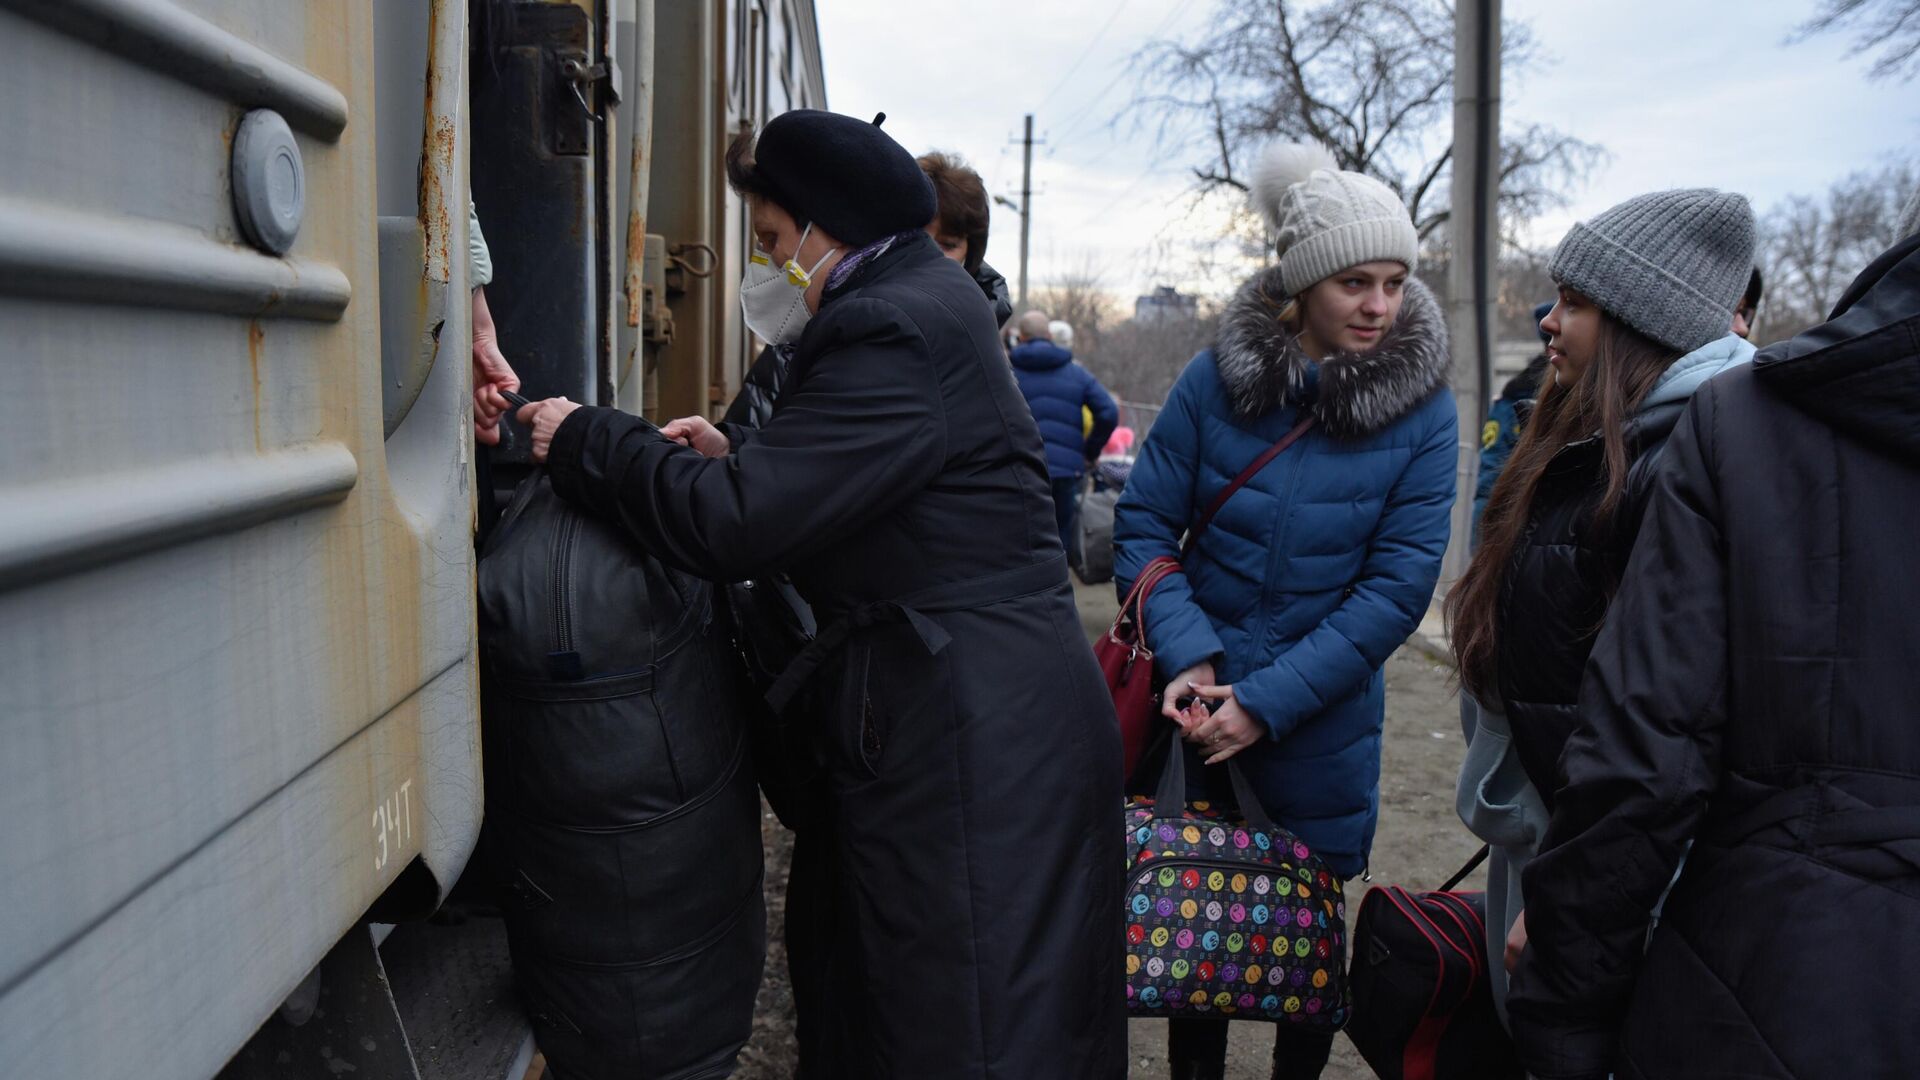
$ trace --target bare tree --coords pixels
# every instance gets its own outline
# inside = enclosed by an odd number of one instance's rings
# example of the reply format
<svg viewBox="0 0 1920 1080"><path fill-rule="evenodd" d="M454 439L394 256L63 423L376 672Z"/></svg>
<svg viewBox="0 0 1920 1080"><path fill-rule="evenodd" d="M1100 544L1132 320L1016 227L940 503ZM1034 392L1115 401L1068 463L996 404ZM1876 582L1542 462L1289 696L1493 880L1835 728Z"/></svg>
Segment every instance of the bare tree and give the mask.
<svg viewBox="0 0 1920 1080"><path fill-rule="evenodd" d="M1118 319L1118 303L1107 287L1106 275L1097 257L1092 252L1084 252L1071 262L1066 270L1053 278L1030 298L1030 307L1045 312L1050 319L1063 320L1073 327L1075 353L1092 353L1099 348L1104 330Z"/></svg>
<svg viewBox="0 0 1920 1080"><path fill-rule="evenodd" d="M1789 40L1797 44L1818 35L1843 29L1858 30L1848 56L1877 51L1878 55L1870 70L1871 78L1910 81L1920 72L1920 0L1821 0L1817 14L1798 27Z"/></svg>
<svg viewBox="0 0 1920 1080"><path fill-rule="evenodd" d="M1246 170L1262 147L1277 140L1316 141L1330 149L1343 169L1375 175L1405 200L1423 239L1445 223L1450 213L1450 124L1453 77L1453 9L1443 0L1341 0L1310 6L1300 0L1218 0L1208 33L1196 41L1151 41L1139 54L1145 88L1133 104L1151 118L1162 146L1194 145L1191 169L1202 193L1247 187ZM1503 132L1499 183L1502 215L1513 223L1567 203L1568 191L1605 158L1601 147L1536 123ZM1503 28L1503 65L1522 69L1534 55L1532 38L1525 24L1509 21Z"/></svg>
<svg viewBox="0 0 1920 1080"><path fill-rule="evenodd" d="M1847 283L1894 240L1894 225L1903 200L1920 181L1920 172L1911 164L1897 164L1875 171L1856 172L1836 182L1823 197L1789 196L1763 218L1758 256L1766 286L1755 333L1757 340L1778 341L1823 321Z"/></svg>
<svg viewBox="0 0 1920 1080"><path fill-rule="evenodd" d="M1109 328L1101 339L1100 348L1083 358L1086 364L1116 398L1133 402L1160 404L1187 363L1201 350L1212 345L1218 325L1217 313L1203 311L1193 319L1130 319Z"/></svg>

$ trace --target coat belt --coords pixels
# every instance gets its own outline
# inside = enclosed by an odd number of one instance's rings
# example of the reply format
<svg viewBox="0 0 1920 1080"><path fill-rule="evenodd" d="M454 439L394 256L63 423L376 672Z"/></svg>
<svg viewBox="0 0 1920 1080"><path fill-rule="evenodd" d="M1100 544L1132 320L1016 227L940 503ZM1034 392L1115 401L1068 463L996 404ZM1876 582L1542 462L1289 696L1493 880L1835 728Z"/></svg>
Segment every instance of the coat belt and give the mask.
<svg viewBox="0 0 1920 1080"><path fill-rule="evenodd" d="M1905 865L1908 874L1920 870L1920 783L1908 778L1875 777L1875 798L1904 800L1879 806L1821 780L1780 791L1745 810L1711 822L1705 831L1709 840L1730 846L1746 842L1804 850L1875 849Z"/></svg>
<svg viewBox="0 0 1920 1080"><path fill-rule="evenodd" d="M921 589L902 597L865 603L823 627L811 643L793 658L766 694L766 702L779 713L830 658L841 652L856 631L876 626L904 623L911 627L931 657L939 654L951 640L951 635L928 615L974 610L1055 588L1066 581L1066 559L1063 555L1044 562Z"/></svg>

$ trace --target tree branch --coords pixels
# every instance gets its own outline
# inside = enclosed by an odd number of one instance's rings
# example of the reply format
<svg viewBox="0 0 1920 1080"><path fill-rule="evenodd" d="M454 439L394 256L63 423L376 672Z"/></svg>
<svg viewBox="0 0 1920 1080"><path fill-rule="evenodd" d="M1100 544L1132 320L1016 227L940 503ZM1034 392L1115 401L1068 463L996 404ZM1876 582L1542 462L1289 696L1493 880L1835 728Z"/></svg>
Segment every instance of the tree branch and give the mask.
<svg viewBox="0 0 1920 1080"><path fill-rule="evenodd" d="M1409 211L1411 216L1418 220L1421 205L1428 191L1451 159L1454 148L1450 142L1443 152L1429 165L1421 179L1416 186L1409 201Z"/></svg>

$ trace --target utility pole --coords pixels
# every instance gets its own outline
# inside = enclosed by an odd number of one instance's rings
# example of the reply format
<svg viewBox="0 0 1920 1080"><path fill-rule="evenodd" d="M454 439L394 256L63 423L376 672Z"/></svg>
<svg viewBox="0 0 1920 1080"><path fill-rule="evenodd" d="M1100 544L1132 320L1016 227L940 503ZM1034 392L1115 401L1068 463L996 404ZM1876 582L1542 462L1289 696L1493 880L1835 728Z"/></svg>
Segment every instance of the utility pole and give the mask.
<svg viewBox="0 0 1920 1080"><path fill-rule="evenodd" d="M1020 206L1021 222L1017 312L1024 313L1028 304L1028 263L1031 217L1031 170L1034 141L1033 134L1033 115L1028 113L1025 117L1023 145L1023 174Z"/></svg>
<svg viewBox="0 0 1920 1080"><path fill-rule="evenodd" d="M1462 0L1456 6L1452 198L1449 228L1451 238L1449 332L1452 348L1452 385L1459 421L1457 484L1450 543L1443 566L1442 589L1446 589L1464 573L1471 555L1470 542L1482 428L1486 420L1493 359L1496 296L1494 284L1498 253L1497 221L1501 28L1501 0Z"/></svg>

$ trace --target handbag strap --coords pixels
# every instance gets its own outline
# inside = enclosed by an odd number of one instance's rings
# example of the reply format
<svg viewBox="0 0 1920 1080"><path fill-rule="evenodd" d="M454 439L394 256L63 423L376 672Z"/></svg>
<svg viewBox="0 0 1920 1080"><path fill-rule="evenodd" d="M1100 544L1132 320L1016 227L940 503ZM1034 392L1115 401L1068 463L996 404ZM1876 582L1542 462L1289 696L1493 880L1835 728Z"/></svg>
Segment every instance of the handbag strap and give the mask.
<svg viewBox="0 0 1920 1080"><path fill-rule="evenodd" d="M1435 891L1442 892L1450 892L1475 869L1488 859L1490 852L1490 844L1483 844L1477 852L1454 874Z"/></svg>
<svg viewBox="0 0 1920 1080"><path fill-rule="evenodd" d="M1290 431L1256 458L1220 492L1190 528L1182 545L1180 559L1164 555L1153 559L1143 568L1116 615L1108 633L1114 640L1132 644L1143 644L1146 640L1144 615L1146 600L1152 589L1168 575L1182 571L1181 560L1189 555L1198 539L1227 500L1276 457L1287 449L1314 425L1316 419L1309 415L1296 424ZM1129 640L1122 637L1123 625L1131 615L1133 637Z"/></svg>
<svg viewBox="0 0 1920 1080"><path fill-rule="evenodd" d="M1168 741L1167 755L1155 793L1155 814L1163 814L1165 806L1186 806L1185 761L1185 746L1175 730ZM1269 832L1276 831L1277 827L1254 792L1236 760L1228 759L1226 766L1235 799L1241 815L1250 826Z"/></svg>
<svg viewBox="0 0 1920 1080"><path fill-rule="evenodd" d="M1147 597L1155 586L1166 577L1180 570L1180 562L1170 557L1162 556L1150 561L1142 570L1117 613L1109 630L1109 635L1113 640L1124 644L1144 646L1146 640L1144 614ZM1126 626L1131 616L1131 626Z"/></svg>
<svg viewBox="0 0 1920 1080"><path fill-rule="evenodd" d="M1189 529L1182 547L1182 559L1190 554L1199 537L1231 496L1247 483L1268 464L1292 445L1314 425L1315 419L1311 414L1300 421L1285 435L1256 458L1221 491Z"/></svg>

